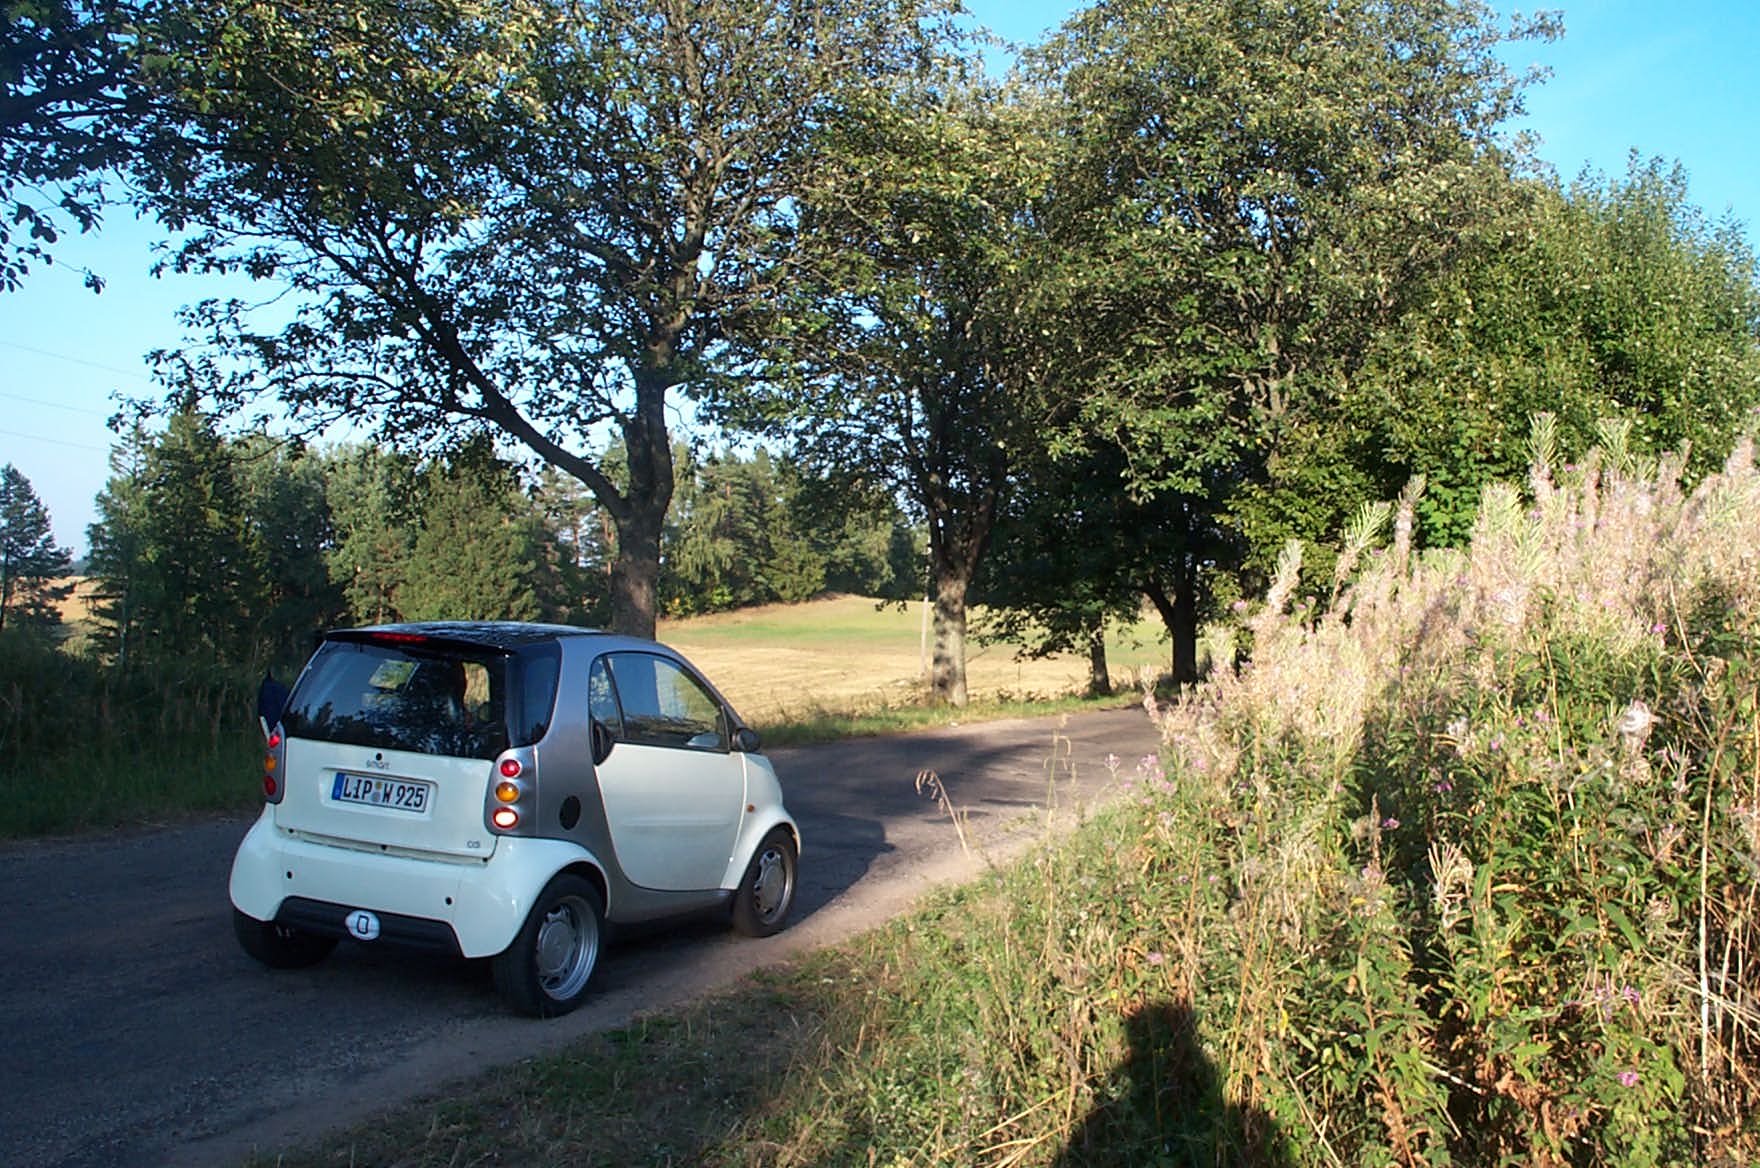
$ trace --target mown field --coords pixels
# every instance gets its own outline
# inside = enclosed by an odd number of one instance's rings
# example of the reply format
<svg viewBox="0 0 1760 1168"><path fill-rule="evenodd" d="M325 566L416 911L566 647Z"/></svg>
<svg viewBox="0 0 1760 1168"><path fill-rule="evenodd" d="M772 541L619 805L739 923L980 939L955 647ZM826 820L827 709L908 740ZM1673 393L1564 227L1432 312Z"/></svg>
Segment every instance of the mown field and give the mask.
<svg viewBox="0 0 1760 1168"><path fill-rule="evenodd" d="M841 596L795 605L767 606L659 624L659 638L680 649L711 677L746 718L760 725L776 726L804 716L918 705L923 699L926 658L922 604L881 606L866 597ZM974 702L1046 700L1081 692L1087 684L1087 659L1070 655L1034 660L1022 659L1013 644L981 644L975 637L967 647L968 690ZM1167 667L1169 652L1165 632L1157 622L1146 621L1108 637L1109 666L1115 685L1134 690L1140 677Z"/></svg>

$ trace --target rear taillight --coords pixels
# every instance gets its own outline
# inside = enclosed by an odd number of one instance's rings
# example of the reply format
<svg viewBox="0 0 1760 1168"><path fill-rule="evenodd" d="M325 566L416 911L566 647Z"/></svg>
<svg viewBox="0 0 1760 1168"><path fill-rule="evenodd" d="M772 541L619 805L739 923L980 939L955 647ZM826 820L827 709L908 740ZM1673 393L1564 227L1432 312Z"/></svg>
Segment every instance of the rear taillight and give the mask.
<svg viewBox="0 0 1760 1168"><path fill-rule="evenodd" d="M278 728L269 734L267 741L268 749L264 757L263 768L262 787L265 800L271 803L279 803L284 793L284 784L280 773L283 768L285 751L284 737Z"/></svg>
<svg viewBox="0 0 1760 1168"><path fill-rule="evenodd" d="M530 754L522 752L507 752L499 757L490 775L491 781L485 805L485 823L492 832L529 834L532 828L527 819L535 811L534 788L528 776L532 764Z"/></svg>

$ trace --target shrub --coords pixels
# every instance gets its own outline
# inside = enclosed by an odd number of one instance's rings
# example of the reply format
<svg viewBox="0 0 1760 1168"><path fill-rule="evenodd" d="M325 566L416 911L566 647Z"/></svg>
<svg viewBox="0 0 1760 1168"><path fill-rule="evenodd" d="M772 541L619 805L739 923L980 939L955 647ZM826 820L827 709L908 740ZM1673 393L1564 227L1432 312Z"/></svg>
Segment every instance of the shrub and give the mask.
<svg viewBox="0 0 1760 1168"><path fill-rule="evenodd" d="M1507 487L1487 490L1470 548L1408 561L1402 546L1375 558L1324 614L1286 611L1287 584L1253 620L1254 662L1223 672L1166 714L1170 784L1145 807L1161 848L1198 847L1203 867L1229 887L1229 900L1186 945L1195 1009L1236 1101L1272 1116L1284 1149L1299 1163L1737 1164L1760 1158L1760 768L1760 625L1753 614L1760 595L1760 481L1744 443L1720 473L1685 495L1672 465L1638 465L1611 432L1606 453L1561 475L1537 462L1528 508Z"/></svg>

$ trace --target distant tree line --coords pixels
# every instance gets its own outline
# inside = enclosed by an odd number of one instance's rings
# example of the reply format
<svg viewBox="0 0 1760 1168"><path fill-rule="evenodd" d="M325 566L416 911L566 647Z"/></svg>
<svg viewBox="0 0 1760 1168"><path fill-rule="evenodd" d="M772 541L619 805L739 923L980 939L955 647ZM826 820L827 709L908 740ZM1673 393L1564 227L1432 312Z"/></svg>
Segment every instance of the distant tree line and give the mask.
<svg viewBox="0 0 1760 1168"><path fill-rule="evenodd" d="M1096 0L995 78L946 0L443 0L336 7L317 0L49 0L13 14L0 79L0 192L60 192L59 206L22 199L12 218L31 238L0 236L0 284L51 258L57 222L90 225L101 208L91 175L118 175L136 208L181 233L164 270L236 273L262 282L267 312L237 299L188 306L189 343L155 355L168 451L123 445L124 470L207 481L159 536L185 540L259 484L222 482L194 435L216 425L313 435L346 418L380 451L348 498L327 495L332 521L378 491L403 518L275 545L338 588L354 614L565 612L649 636L660 613L786 597L868 571L883 544L898 588L897 507L918 532L934 615L933 693L963 703L968 606L980 600L1040 649L1086 650L1100 679L1105 627L1150 605L1168 624L1175 677L1194 677L1200 623L1261 587L1287 540L1306 540L1317 572L1370 502L1415 493L1421 546L1459 541L1487 481L1520 475L1531 415L1552 414L1564 450L1587 449L1601 417L1625 418L1647 451L1690 444L1693 471L1715 464L1760 401L1760 279L1746 238L1688 204L1685 177L1656 162L1566 185L1538 166L1509 128L1531 80L1504 65L1508 42L1559 34L1551 17L1508 20L1459 0ZM105 596L119 658L154 637L233 639L134 539L113 483L105 578L141 582ZM216 543L207 576L254 609L259 643L277 642L273 605L301 620L307 591L269 571L263 532L247 524ZM683 401L739 449L758 438L779 454L685 457L673 428ZM496 538L463 538L514 489L495 450L549 467ZM506 569L458 563L489 591L462 597L411 564L491 555ZM867 516L836 540L815 493ZM147 629L130 606L158 590L167 624Z"/></svg>
<svg viewBox="0 0 1760 1168"><path fill-rule="evenodd" d="M89 646L124 669L138 663L253 664L297 661L323 626L424 619L525 619L602 625L609 608L617 528L580 484L547 468L529 475L477 439L444 457L423 460L363 442L316 449L258 435L226 437L211 416L188 410L174 413L160 432L134 428L112 454L112 477L98 499L87 571L97 630ZM895 506L852 507L761 447L750 452L675 453L681 483L664 536L660 595L667 613L688 615L762 603L802 601L829 589L897 599L921 590L921 541ZM47 513L23 476L7 466L0 478L0 569L5 623L53 632L71 558L49 535Z"/></svg>

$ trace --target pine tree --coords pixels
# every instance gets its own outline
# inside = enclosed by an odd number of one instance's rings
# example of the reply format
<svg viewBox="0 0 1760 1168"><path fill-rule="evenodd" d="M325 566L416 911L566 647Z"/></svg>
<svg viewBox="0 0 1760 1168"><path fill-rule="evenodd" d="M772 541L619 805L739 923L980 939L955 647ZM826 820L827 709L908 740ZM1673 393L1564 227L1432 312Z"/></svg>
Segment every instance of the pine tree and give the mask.
<svg viewBox="0 0 1760 1168"><path fill-rule="evenodd" d="M0 469L0 629L23 626L47 627L60 623L56 604L70 595L72 584L55 582L70 573L71 554L54 543L49 514L25 476L9 463Z"/></svg>
<svg viewBox="0 0 1760 1168"><path fill-rule="evenodd" d="M540 611L533 583L540 559L528 501L520 494L511 469L480 444L467 447L449 465L432 467L425 476L424 508L411 550L408 574L396 593L397 607L407 619L533 619Z"/></svg>

